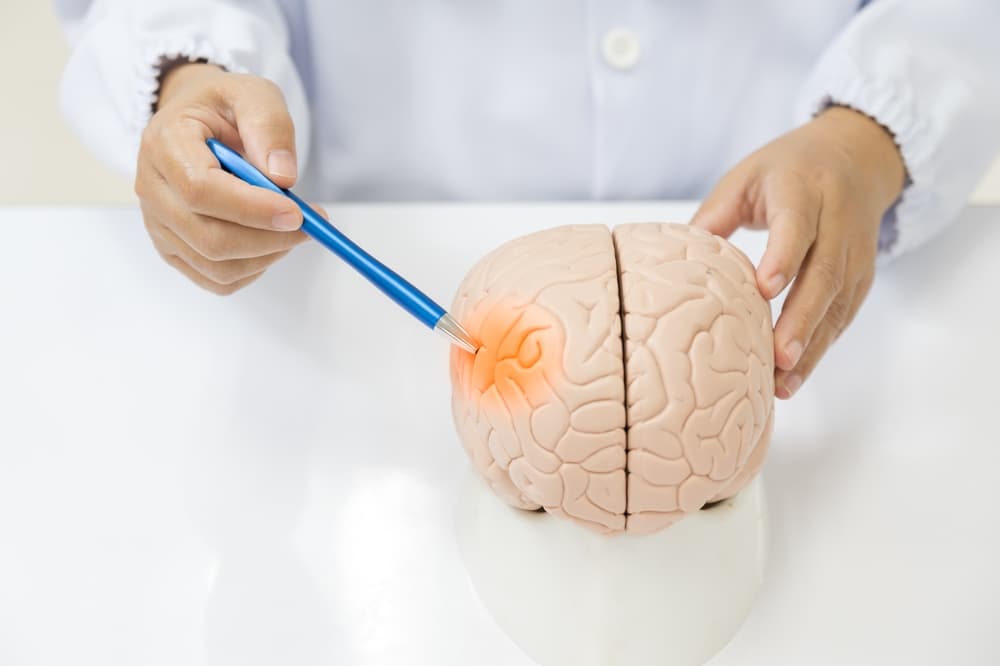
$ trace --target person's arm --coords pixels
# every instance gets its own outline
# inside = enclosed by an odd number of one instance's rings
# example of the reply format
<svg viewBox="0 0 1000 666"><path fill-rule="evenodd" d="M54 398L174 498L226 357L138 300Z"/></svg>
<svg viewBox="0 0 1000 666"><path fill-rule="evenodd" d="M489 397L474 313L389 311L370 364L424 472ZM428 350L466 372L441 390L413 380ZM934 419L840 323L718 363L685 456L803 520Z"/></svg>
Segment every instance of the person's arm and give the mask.
<svg viewBox="0 0 1000 666"><path fill-rule="evenodd" d="M159 89L161 64L183 58L211 62L230 72L252 74L274 82L282 92L294 123L298 163L306 162L310 133L309 112L304 89L289 52L289 31L277 2L266 0L241 1L207 0L56 0L55 5L72 49L60 83L59 102L64 118L82 141L99 159L123 174L134 174L141 135L150 120Z"/></svg>
<svg viewBox="0 0 1000 666"><path fill-rule="evenodd" d="M274 3L171 0L164 2L126 2L106 0L91 4L63 2L68 34L77 41L62 81L61 100L66 118L95 153L120 171L135 173L135 188L146 227L157 251L165 261L201 287L218 294L229 294L256 280L267 268L307 237L298 231L303 217L295 203L280 194L248 185L222 170L205 142L211 136L237 149L281 187L293 187L308 146L308 114L303 90L287 50L289 35L281 14Z"/></svg>
<svg viewBox="0 0 1000 666"><path fill-rule="evenodd" d="M751 154L726 174L702 204L691 223L726 237L741 225L769 229L767 247L757 269L758 287L768 299L792 285L774 330L777 396L789 398L812 372L832 342L845 330L865 299L873 279L877 255L888 258L920 244L949 223L958 213L1000 149L1000 41L994 33L1000 22L1000 4L994 0L961 0L947 3L930 0L875 0L854 18L821 58L803 91L800 114L804 124Z"/></svg>
<svg viewBox="0 0 1000 666"><path fill-rule="evenodd" d="M945 228L958 214L1000 150L1000 3L996 0L874 0L858 13L821 58L802 90L796 116L803 122L830 104L847 105L875 119L893 135L905 163L909 181L899 202L890 210L882 226L879 248L885 258L896 256L923 243Z"/></svg>

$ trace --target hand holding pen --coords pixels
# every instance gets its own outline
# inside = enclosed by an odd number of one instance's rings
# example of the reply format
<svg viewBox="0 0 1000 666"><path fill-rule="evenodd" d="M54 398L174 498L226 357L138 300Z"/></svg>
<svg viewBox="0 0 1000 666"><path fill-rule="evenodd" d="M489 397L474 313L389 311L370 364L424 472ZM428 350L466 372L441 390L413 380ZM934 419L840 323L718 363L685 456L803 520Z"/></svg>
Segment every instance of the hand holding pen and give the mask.
<svg viewBox="0 0 1000 666"><path fill-rule="evenodd" d="M219 293L230 293L254 280L268 266L305 238L297 227L335 253L416 318L472 353L478 348L474 340L442 307L343 235L310 206L286 188L296 181L294 129L280 92L271 83L257 77L228 74L213 66L185 65L182 81L176 71L163 80L160 108L145 131L139 159L136 185L148 229L164 259L206 288ZM224 143L242 144L251 160L267 165L267 176ZM221 166L240 180L232 178L217 167ZM239 135L232 123L240 126Z"/></svg>
<svg viewBox="0 0 1000 666"><path fill-rule="evenodd" d="M273 84L259 77L228 73L212 65L188 64L172 70L163 78L157 110L145 130L138 156L135 184L147 230L163 259L202 288L220 294L230 294L257 279L265 269L309 237L298 230L304 217L296 204L287 197L242 183L222 171L204 141L213 136L242 149L251 161L266 167L269 177L282 187L292 187L297 175L293 124L283 97Z"/></svg>

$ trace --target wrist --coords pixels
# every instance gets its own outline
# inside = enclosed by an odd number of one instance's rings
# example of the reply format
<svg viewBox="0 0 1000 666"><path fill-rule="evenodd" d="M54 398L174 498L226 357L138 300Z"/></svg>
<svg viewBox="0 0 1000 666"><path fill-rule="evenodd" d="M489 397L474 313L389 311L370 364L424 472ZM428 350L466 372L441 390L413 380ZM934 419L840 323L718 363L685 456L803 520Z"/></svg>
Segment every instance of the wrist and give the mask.
<svg viewBox="0 0 1000 666"><path fill-rule="evenodd" d="M166 104L171 99L191 84L201 81L206 81L225 73L224 69L216 65L198 61L192 62L168 63L161 67L160 84L156 102L154 106L154 112Z"/></svg>
<svg viewBox="0 0 1000 666"><path fill-rule="evenodd" d="M859 169L865 180L875 186L875 194L886 209L901 195L906 179L906 167L892 132L872 117L850 107L833 105L818 114L814 120L821 128L832 131L831 138L844 148L849 157L852 168Z"/></svg>

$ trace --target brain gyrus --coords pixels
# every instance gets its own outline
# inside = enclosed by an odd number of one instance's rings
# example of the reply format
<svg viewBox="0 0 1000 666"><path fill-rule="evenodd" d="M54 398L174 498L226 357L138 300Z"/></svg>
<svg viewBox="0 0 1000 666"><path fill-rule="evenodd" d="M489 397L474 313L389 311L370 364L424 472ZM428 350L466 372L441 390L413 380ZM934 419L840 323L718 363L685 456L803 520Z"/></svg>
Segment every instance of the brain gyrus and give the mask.
<svg viewBox="0 0 1000 666"><path fill-rule="evenodd" d="M773 400L770 311L754 287L752 268L744 256L723 240L677 225L646 224L621 227L613 233L598 225L561 227L514 240L488 255L471 271L458 291L452 311L483 345L475 356L452 350L453 410L460 438L477 471L501 499L520 509L543 509L603 533L655 532L710 501L734 495L757 471L767 447Z"/></svg>
<svg viewBox="0 0 1000 666"><path fill-rule="evenodd" d="M564 347L563 332L557 320L544 309L534 304L522 304L500 301L466 318L466 325L475 331L481 346L477 354L473 356L456 347L452 351L453 355L452 366L466 387L480 396L494 396L511 410L528 408L543 401L561 372L562 351Z"/></svg>

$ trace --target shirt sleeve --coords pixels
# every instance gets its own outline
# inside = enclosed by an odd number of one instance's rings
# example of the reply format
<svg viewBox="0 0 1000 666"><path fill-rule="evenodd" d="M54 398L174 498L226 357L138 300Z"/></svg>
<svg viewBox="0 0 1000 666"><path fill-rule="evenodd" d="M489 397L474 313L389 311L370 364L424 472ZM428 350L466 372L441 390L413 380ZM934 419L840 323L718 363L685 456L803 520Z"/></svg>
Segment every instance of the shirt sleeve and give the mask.
<svg viewBox="0 0 1000 666"><path fill-rule="evenodd" d="M122 174L133 175L141 134L150 119L159 84L160 62L181 58L206 61L238 73L251 73L274 81L283 92L296 129L296 144L300 166L307 163L310 131L307 98L289 51L289 28L276 1L156 0L137 2L130 0L58 0L56 8L73 49L60 81L59 98L60 110L71 128L97 157Z"/></svg>
<svg viewBox="0 0 1000 666"><path fill-rule="evenodd" d="M945 228L958 214L1000 150L1000 39L996 33L1000 20L1000 3L996 0L874 0L863 7L824 53L805 84L795 113L802 123L830 104L846 105L869 115L892 132L905 163L908 180L902 196L884 218L880 242L883 259L896 256L923 243Z"/></svg>

